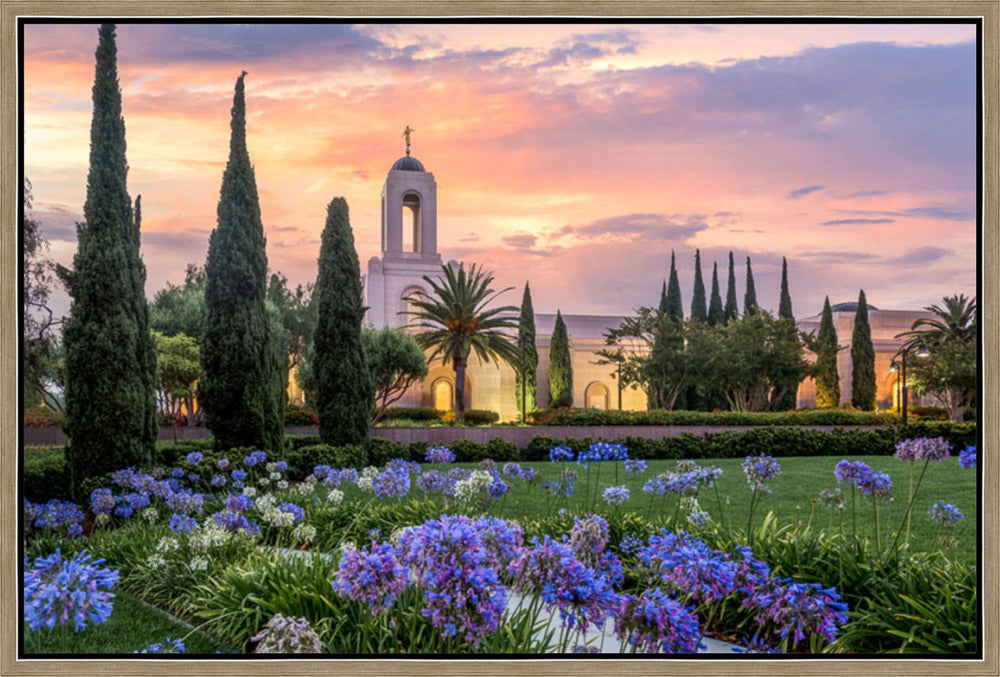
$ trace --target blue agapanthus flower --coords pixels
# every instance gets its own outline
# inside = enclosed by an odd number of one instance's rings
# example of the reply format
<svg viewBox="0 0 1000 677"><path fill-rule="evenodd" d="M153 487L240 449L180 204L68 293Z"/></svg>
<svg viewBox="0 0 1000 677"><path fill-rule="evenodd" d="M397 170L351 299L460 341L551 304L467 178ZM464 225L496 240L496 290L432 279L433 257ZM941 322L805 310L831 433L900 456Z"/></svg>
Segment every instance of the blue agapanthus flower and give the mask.
<svg viewBox="0 0 1000 677"><path fill-rule="evenodd" d="M195 519L186 515L174 513L172 516L169 523L169 528L176 533L191 533L197 525Z"/></svg>
<svg viewBox="0 0 1000 677"><path fill-rule="evenodd" d="M278 509L284 512L291 514L293 517L295 522L299 522L303 520L305 516L304 509L296 504L288 502L278 505Z"/></svg>
<svg viewBox="0 0 1000 677"><path fill-rule="evenodd" d="M64 559L59 549L47 557L39 557L24 573L23 586L24 620L32 630L66 625L72 620L76 631L82 631L88 623L99 624L107 620L112 611L111 599L115 596L110 591L119 579L118 571L99 567L105 560L92 561L86 550L75 554L70 559Z"/></svg>
<svg viewBox="0 0 1000 677"><path fill-rule="evenodd" d="M977 465L977 445L973 445L967 447L959 453L959 457L958 458L960 467L966 469L974 469Z"/></svg>
<svg viewBox="0 0 1000 677"><path fill-rule="evenodd" d="M184 653L186 649L182 639L168 637L160 642L153 643L149 647L132 653L151 654L165 654Z"/></svg>
<svg viewBox="0 0 1000 677"><path fill-rule="evenodd" d="M630 491L623 485L606 488L603 494L603 499L605 503L611 506L620 506L630 498Z"/></svg>
<svg viewBox="0 0 1000 677"><path fill-rule="evenodd" d="M931 520L940 524L946 524L952 526L956 525L964 516L959 508L942 500L940 500L928 509L928 515Z"/></svg>
<svg viewBox="0 0 1000 677"><path fill-rule="evenodd" d="M189 465L196 465L200 463L203 458L203 452L194 451L186 455L186 460Z"/></svg>
<svg viewBox="0 0 1000 677"><path fill-rule="evenodd" d="M266 461L267 453L261 450L257 450L244 457L244 464L249 467L252 467Z"/></svg>
<svg viewBox="0 0 1000 677"><path fill-rule="evenodd" d="M575 459L575 454L571 448L565 445L558 445L550 450L550 460L553 462L571 462Z"/></svg>

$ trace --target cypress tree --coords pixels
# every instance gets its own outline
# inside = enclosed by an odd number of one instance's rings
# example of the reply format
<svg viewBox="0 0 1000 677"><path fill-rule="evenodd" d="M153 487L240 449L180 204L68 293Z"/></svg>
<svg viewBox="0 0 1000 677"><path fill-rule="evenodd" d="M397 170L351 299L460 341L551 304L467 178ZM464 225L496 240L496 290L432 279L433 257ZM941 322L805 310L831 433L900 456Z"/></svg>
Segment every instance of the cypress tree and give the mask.
<svg viewBox="0 0 1000 677"><path fill-rule="evenodd" d="M817 337L816 354L816 374L815 381L817 406L827 408L840 406L840 381L837 363L837 355L839 351L838 340L833 320L829 297L826 296Z"/></svg>
<svg viewBox="0 0 1000 677"><path fill-rule="evenodd" d="M374 390L361 343L361 329L364 313L360 267L349 221L348 206L343 197L337 197L328 205L319 258L319 270L315 291L318 307L318 319L314 342L314 370L317 386L316 394L320 440L329 445L357 444L367 440L369 432L369 418L374 398Z"/></svg>
<svg viewBox="0 0 1000 677"><path fill-rule="evenodd" d="M860 409L869 411L875 409L877 396L875 366L875 354L871 336L865 292L861 290L859 296L852 337L851 353L852 359L852 405Z"/></svg>
<svg viewBox="0 0 1000 677"><path fill-rule="evenodd" d="M146 272L138 248L139 227L127 189L126 141L116 63L117 53L114 24L100 25L95 72L88 181L83 223L78 226L78 246L71 271L60 267L59 272L69 291L72 305L63 332L65 354L66 402L65 430L71 441L66 451L73 495L80 499L82 480L132 465L151 462L157 433L155 410L155 347L148 325L148 309L144 292Z"/></svg>
<svg viewBox="0 0 1000 677"><path fill-rule="evenodd" d="M737 318L739 313L737 305L735 274L733 253L729 251L729 262L727 288L727 295L724 310L725 318L726 322Z"/></svg>
<svg viewBox="0 0 1000 677"><path fill-rule="evenodd" d="M792 305L788 287L787 274L787 261L783 256L782 269L782 274L779 307L779 318L789 320L794 323L794 316L792 310ZM780 410L789 410L797 408L797 398L798 382L790 382L786 384L787 389L777 405Z"/></svg>
<svg viewBox="0 0 1000 677"><path fill-rule="evenodd" d="M573 396L572 369L567 329L558 309L550 344L549 395L550 395L549 408L573 406Z"/></svg>
<svg viewBox="0 0 1000 677"><path fill-rule="evenodd" d="M752 271L750 258L748 255L746 269L746 288L744 302L744 315L750 315L757 311L757 300L754 281Z"/></svg>
<svg viewBox="0 0 1000 677"><path fill-rule="evenodd" d="M204 410L206 426L213 432L215 449L224 451L234 447L254 447L276 452L283 448L283 421L278 420L278 392L271 328L265 304L267 271L266 246L255 179L246 144L244 72L237 78L231 115L230 153L223 176L217 213L217 226L211 234L205 269L206 280L205 289L206 319L201 354L204 375L199 383L198 396Z"/></svg>
<svg viewBox="0 0 1000 677"><path fill-rule="evenodd" d="M524 406L525 412L535 411L536 405L537 373L538 356L536 344L537 339L535 325L533 308L529 285L526 281L523 295L519 319L519 337L527 337L520 347L520 352L523 358L525 379L524 385L521 380L521 364L516 365L516 403L519 413L521 409L522 396L522 387L524 387Z"/></svg>
<svg viewBox="0 0 1000 677"><path fill-rule="evenodd" d="M695 272L694 285L690 315L692 319L696 319L704 322L708 322L708 314L705 289L702 273L700 257L700 250L696 250L695 263Z"/></svg>
<svg viewBox="0 0 1000 677"><path fill-rule="evenodd" d="M661 295L658 308L660 312L666 312L668 304L667 303L667 289L666 282L664 279L661 291Z"/></svg>
<svg viewBox="0 0 1000 677"><path fill-rule="evenodd" d="M787 269L787 262L785 257L783 257L782 264L782 272L780 292L779 311L778 315L782 318L786 318L794 320L794 318L788 284Z"/></svg>
<svg viewBox="0 0 1000 677"><path fill-rule="evenodd" d="M721 297L718 276L717 263L713 262L712 286L708 312L708 322L710 326L717 326L725 323L726 318Z"/></svg>
<svg viewBox="0 0 1000 677"><path fill-rule="evenodd" d="M678 321L682 321L684 316L681 291L675 264L675 256L673 250L671 253L671 265L665 300L665 311L670 318Z"/></svg>

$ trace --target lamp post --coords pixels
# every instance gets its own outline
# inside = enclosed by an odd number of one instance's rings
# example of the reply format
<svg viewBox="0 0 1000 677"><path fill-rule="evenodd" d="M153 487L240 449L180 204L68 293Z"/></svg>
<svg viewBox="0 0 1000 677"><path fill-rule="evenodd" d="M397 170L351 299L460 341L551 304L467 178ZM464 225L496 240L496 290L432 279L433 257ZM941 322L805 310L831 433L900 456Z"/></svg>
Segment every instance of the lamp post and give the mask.
<svg viewBox="0 0 1000 677"><path fill-rule="evenodd" d="M901 381L898 375L894 383L895 389L895 401L898 414L901 410L901 394L900 389ZM898 373L899 369L899 365L895 359L892 359L889 369L889 373Z"/></svg>
<svg viewBox="0 0 1000 677"><path fill-rule="evenodd" d="M521 404L522 424L526 423L526 359L525 352L523 348L525 345L533 343L533 336L529 333L524 332L518 335L516 343L520 353L521 381Z"/></svg>
<svg viewBox="0 0 1000 677"><path fill-rule="evenodd" d="M901 386L901 396L902 424L907 426L908 418L908 391L906 382L907 376L907 356L911 350L916 350L915 356L921 358L930 356L930 354L923 340L918 340L902 347L900 351L901 358L899 368Z"/></svg>
<svg viewBox="0 0 1000 677"><path fill-rule="evenodd" d="M622 410L622 393L621 370L622 362L618 361L616 365L616 370L617 374L616 381L617 379L618 402L618 411Z"/></svg>

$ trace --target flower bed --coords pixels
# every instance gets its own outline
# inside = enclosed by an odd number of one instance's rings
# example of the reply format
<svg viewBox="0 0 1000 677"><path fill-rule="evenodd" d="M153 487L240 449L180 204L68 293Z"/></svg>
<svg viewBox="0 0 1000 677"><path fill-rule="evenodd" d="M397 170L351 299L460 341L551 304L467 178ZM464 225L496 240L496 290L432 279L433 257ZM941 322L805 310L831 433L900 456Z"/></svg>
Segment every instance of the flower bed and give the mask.
<svg viewBox="0 0 1000 677"><path fill-rule="evenodd" d="M532 466L486 460L473 467L454 466L450 449L432 449L422 462L397 458L380 467L338 468L319 463L301 483L289 482L287 464L258 451L224 455L190 451L173 467L122 470L91 492L87 513L67 501L25 505L26 550L35 572L85 550L105 560L121 588L202 624L216 640L246 651L405 652L522 652L594 650L580 641L587 629L606 625L627 651L692 652L703 633L732 638L756 651L933 649L932 639L944 637L953 652L975 647L975 574L943 556L909 551L900 523L891 547L875 546L846 527L825 536L801 525L778 525L772 514L754 523L782 469L773 457L746 458L744 499L750 507L746 528L735 523L733 509L706 507L722 478L722 469L687 461L654 476L645 460L631 459L625 445L598 443L579 453L568 447L553 447L546 462ZM918 584L948 593L953 602L947 627L936 617L907 641L886 630L895 610L873 606L869 599L892 599L902 607L924 595ZM862 462L844 460L830 479L861 490L877 511L892 485ZM943 461L974 483L973 473L948 460L943 439L901 445L896 456L922 474ZM548 509L516 520L501 518L511 492L540 497ZM659 506L648 518L627 510L639 499ZM961 519L952 510L938 506L937 529ZM304 556L294 558L261 548L298 548ZM919 480L907 498L907 519L920 486ZM964 451L961 465L970 466L972 451ZM641 498L626 484L642 483ZM830 498L831 511L840 511L841 502Z"/></svg>

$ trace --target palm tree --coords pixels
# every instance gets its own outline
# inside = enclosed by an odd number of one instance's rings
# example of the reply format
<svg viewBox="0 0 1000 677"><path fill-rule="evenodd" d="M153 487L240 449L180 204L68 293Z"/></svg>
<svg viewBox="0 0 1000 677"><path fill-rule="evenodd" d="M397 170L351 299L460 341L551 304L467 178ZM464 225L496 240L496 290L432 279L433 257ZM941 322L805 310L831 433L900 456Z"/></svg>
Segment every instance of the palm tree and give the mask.
<svg viewBox="0 0 1000 677"><path fill-rule="evenodd" d="M428 362L440 356L445 365L450 358L455 374L455 418L459 423L464 419L465 405L465 373L470 353L474 351L481 360L488 362L492 358L516 365L520 353L509 338L518 330L517 305L486 309L495 298L513 287L497 291L490 288L494 276L473 264L467 274L463 264L456 270L448 265L442 266L444 279L423 278L433 291L433 296L419 290L405 298L412 309L402 312L415 318L414 327L423 330L414 336L421 348L431 349ZM503 333L505 329L511 330L512 334Z"/></svg>
<svg viewBox="0 0 1000 677"><path fill-rule="evenodd" d="M964 342L977 337L977 303L975 297L969 299L963 294L943 298L945 309L933 304L924 309L937 316L931 319L919 319L914 322L910 331L899 334L896 338L906 338L908 344L915 341L923 340L930 349L933 345L956 339Z"/></svg>

